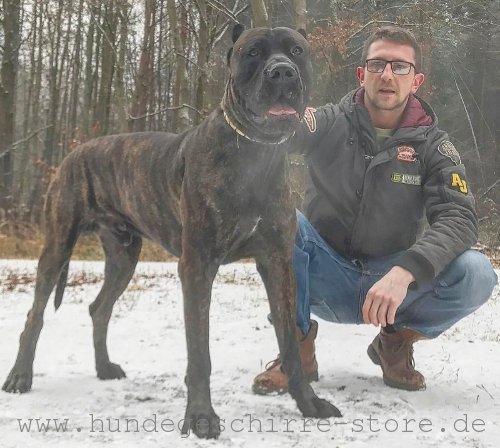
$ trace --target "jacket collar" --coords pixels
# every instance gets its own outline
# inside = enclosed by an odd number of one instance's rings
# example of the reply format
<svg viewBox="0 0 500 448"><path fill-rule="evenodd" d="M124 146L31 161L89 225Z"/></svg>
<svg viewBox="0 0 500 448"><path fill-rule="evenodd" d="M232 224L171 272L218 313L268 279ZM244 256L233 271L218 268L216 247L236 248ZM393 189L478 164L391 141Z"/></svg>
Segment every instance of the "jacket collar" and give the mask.
<svg viewBox="0 0 500 448"><path fill-rule="evenodd" d="M430 126L433 124L437 124L437 118L431 107L424 101L415 95L411 94L402 116L402 120L398 128L414 128L422 126ZM364 97L365 89L361 87L351 92L342 99L341 103L358 104L364 106Z"/></svg>

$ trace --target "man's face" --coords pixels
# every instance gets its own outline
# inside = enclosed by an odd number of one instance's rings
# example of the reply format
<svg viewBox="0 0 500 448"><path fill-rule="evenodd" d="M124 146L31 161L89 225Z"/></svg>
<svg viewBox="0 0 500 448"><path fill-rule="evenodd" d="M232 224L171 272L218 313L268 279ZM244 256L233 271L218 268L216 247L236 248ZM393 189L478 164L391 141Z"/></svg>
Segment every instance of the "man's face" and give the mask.
<svg viewBox="0 0 500 448"><path fill-rule="evenodd" d="M357 68L357 75L361 86L365 88L365 106L369 109L371 113L387 113L391 111L395 114L400 114L405 108L409 95L416 92L424 80L424 75L420 73L417 74L414 67L411 67L410 72L405 75L399 75L392 73L391 64L387 64L382 73L372 73L367 70L366 66ZM369 48L367 59L378 59L388 61L402 61L416 63L414 51L411 46L384 39L373 42Z"/></svg>

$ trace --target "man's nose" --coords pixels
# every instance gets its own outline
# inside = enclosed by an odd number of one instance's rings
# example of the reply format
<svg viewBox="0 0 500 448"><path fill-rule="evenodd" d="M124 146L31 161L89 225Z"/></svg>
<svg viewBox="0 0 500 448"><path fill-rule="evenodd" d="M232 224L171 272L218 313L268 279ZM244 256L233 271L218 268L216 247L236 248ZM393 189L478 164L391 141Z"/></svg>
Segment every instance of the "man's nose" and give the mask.
<svg viewBox="0 0 500 448"><path fill-rule="evenodd" d="M393 78L394 76L393 72L392 71L392 67L391 63L387 63L382 73L381 74L381 78L385 80L389 80Z"/></svg>

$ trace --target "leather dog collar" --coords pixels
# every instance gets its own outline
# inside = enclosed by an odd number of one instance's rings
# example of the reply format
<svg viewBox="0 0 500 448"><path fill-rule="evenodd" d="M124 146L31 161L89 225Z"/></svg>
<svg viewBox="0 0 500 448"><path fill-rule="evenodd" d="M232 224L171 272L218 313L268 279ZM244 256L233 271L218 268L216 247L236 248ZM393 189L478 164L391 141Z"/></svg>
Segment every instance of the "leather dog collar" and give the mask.
<svg viewBox="0 0 500 448"><path fill-rule="evenodd" d="M272 145L279 145L285 142L292 137L295 133L295 131L289 135L283 138L276 142L269 142L263 141L259 139L253 138L247 135L232 122L229 116L224 107L221 101L221 110L222 108L224 118L227 123L238 135L243 137L247 139L252 142L261 144Z"/></svg>

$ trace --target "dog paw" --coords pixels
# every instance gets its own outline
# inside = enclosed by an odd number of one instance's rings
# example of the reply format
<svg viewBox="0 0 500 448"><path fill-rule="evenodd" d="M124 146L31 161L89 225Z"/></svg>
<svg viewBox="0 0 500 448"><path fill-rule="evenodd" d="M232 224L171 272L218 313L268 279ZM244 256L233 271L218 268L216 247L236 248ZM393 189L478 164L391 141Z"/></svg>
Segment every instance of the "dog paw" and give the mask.
<svg viewBox="0 0 500 448"><path fill-rule="evenodd" d="M207 439L217 439L220 434L220 418L213 411L204 413L203 412L199 413L187 411L186 414L182 429L181 434L189 436L192 431L197 437Z"/></svg>
<svg viewBox="0 0 500 448"><path fill-rule="evenodd" d="M33 375L31 371L26 372L21 369L14 367L9 374L7 378L2 387L2 390L9 393L17 393L15 392L23 393L28 392L31 388Z"/></svg>
<svg viewBox="0 0 500 448"><path fill-rule="evenodd" d="M99 379L104 380L118 379L125 378L126 374L118 364L113 363L109 362L110 363L103 363L97 366L97 375Z"/></svg>
<svg viewBox="0 0 500 448"><path fill-rule="evenodd" d="M339 409L328 401L315 396L310 400L305 403L298 403L299 407L304 417L322 418L339 417L343 417Z"/></svg>
<svg viewBox="0 0 500 448"><path fill-rule="evenodd" d="M321 418L337 417L342 417L342 413L338 408L328 401L320 398L316 396L313 400L314 405L316 409L316 417Z"/></svg>

